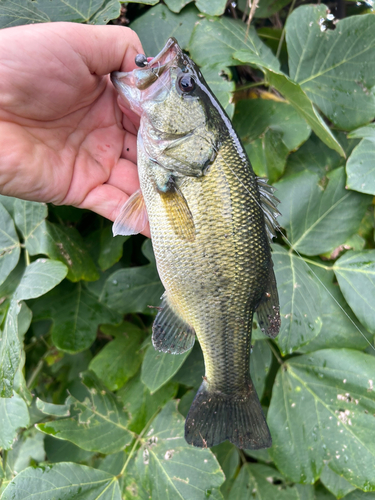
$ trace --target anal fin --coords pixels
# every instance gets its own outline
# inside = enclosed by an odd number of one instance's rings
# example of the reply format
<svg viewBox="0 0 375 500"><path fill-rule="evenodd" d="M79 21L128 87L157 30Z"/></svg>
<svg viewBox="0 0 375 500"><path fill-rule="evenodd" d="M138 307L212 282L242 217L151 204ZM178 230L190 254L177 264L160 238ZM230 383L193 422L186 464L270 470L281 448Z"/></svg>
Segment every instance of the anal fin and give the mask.
<svg viewBox="0 0 375 500"><path fill-rule="evenodd" d="M257 316L259 325L263 333L271 338L275 338L279 332L281 322L279 301L275 275L273 268L273 266L270 271L269 278L266 289L262 298L256 309Z"/></svg>
<svg viewBox="0 0 375 500"><path fill-rule="evenodd" d="M114 236L118 235L122 235L126 236L140 233L145 229L148 221L148 217L145 202L141 190L138 190L131 196L123 206L113 225L112 231Z"/></svg>
<svg viewBox="0 0 375 500"><path fill-rule="evenodd" d="M193 347L195 340L195 330L185 322L175 311L170 304L165 293L162 298L160 309L154 321L153 325L152 342L155 349L164 352L174 354L181 354L187 351Z"/></svg>

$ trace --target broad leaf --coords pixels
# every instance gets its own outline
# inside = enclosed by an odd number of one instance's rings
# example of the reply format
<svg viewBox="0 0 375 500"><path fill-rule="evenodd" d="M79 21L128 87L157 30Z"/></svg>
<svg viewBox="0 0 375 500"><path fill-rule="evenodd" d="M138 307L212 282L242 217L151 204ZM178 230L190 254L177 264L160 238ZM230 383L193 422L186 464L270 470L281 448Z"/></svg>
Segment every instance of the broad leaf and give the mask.
<svg viewBox="0 0 375 500"><path fill-rule="evenodd" d="M148 431L136 458L136 465L141 484L153 500L165 500L165 498L202 500L207 498L207 490L220 486L224 480L224 476L216 459L210 451L189 446L184 439L184 418L176 411L176 402L170 402L152 423Z"/></svg>
<svg viewBox="0 0 375 500"><path fill-rule="evenodd" d="M142 365L142 370L141 381L145 384L152 394L162 387L166 383L168 382L179 369L191 351L188 351L182 354L172 354L156 351L152 345L150 345L147 350Z"/></svg>
<svg viewBox="0 0 375 500"><path fill-rule="evenodd" d="M58 439L51 436L47 435L41 433L44 438L44 445L47 458L50 463L67 462L86 462L93 456L94 452L89 452L80 448L72 443L68 441Z"/></svg>
<svg viewBox="0 0 375 500"><path fill-rule="evenodd" d="M346 164L347 182L349 188L357 191L370 194L375 195L375 128L373 124L370 124L369 126L361 128L351 133L349 137L356 138L363 138L363 140L355 147Z"/></svg>
<svg viewBox="0 0 375 500"><path fill-rule="evenodd" d="M71 417L40 424L37 425L38 429L45 433L61 439L67 440L88 451L94 451L106 454L114 453L125 448L132 441L132 434L127 430L128 416L114 396L105 389L90 372L86 372L82 378L85 385L84 398L79 400L72 396L68 397L66 404L71 406Z"/></svg>
<svg viewBox="0 0 375 500"><path fill-rule="evenodd" d="M30 500L35 498L36 491L38 500L50 500L55 497L61 500L121 500L121 495L118 481L116 477L106 472L82 465L67 462L37 468L29 467L16 476L11 482L5 490L2 496L2 500Z"/></svg>
<svg viewBox="0 0 375 500"><path fill-rule="evenodd" d="M320 304L321 300L319 288L312 273L301 259L287 251L282 247L278 245L273 245L273 259L280 302L281 324L281 328L278 336L276 339L280 349L284 354L291 353L307 343L317 336L322 326L322 322L320 316Z"/></svg>
<svg viewBox="0 0 375 500"><path fill-rule="evenodd" d="M349 251L337 260L333 267L336 276L343 294L346 300L360 321L370 332L375 333L375 250L364 250L359 252Z"/></svg>
<svg viewBox="0 0 375 500"><path fill-rule="evenodd" d="M122 316L97 301L96 297L90 294L87 290L82 287L81 283L75 284L65 282L38 301L33 304L32 308L34 316L34 321L39 321L45 319L52 319L53 325L51 332L54 344L60 349L64 351L73 353L88 349L95 339L98 326L103 323L119 323Z"/></svg>
<svg viewBox="0 0 375 500"><path fill-rule="evenodd" d="M297 488L288 485L285 477L276 470L266 465L260 464L250 464L248 463L243 466L232 487L229 496L229 500L241 499L242 500L262 500L266 499L279 500L299 500L300 498Z"/></svg>
<svg viewBox="0 0 375 500"><path fill-rule="evenodd" d="M47 259L39 259L28 265L14 294L14 300L24 300L33 299L45 294L51 290L63 280L67 273L67 267L60 262Z"/></svg>
<svg viewBox="0 0 375 500"><path fill-rule="evenodd" d="M345 496L349 493L356 489L348 481L330 469L327 464L324 468L320 478L320 480L327 489L338 499L340 499Z"/></svg>
<svg viewBox="0 0 375 500"><path fill-rule="evenodd" d="M258 4L255 12L254 17L259 18L266 18L271 16L281 9L291 1L289 0L261 0ZM248 4L249 4L248 0L238 0L238 7L243 11L249 12Z"/></svg>
<svg viewBox="0 0 375 500"><path fill-rule="evenodd" d="M240 458L238 449L232 444L228 440L210 449L215 455L222 469L226 479L227 480L235 475L238 469Z"/></svg>
<svg viewBox="0 0 375 500"><path fill-rule="evenodd" d="M357 487L368 491L375 488L375 471L373 466L375 455L375 442L367 438L375 431L373 386L375 365L375 358L357 351L344 349L326 349L288 360L279 371L275 383L267 420L273 437L273 445L271 452L278 469L294 482L314 483L323 471L324 461L328 461L331 469Z"/></svg>
<svg viewBox="0 0 375 500"><path fill-rule="evenodd" d="M261 136L268 130L272 130L281 134L281 139L289 152L298 149L299 146L306 141L310 134L311 130L304 120L291 105L285 102L274 101L262 99L251 99L237 102L233 124L247 150L247 144L249 144Z"/></svg>
<svg viewBox="0 0 375 500"><path fill-rule="evenodd" d="M163 292L163 287L160 281L155 264L151 263L146 266L126 268L117 271L110 275L106 281L99 297L99 301L112 309L124 314L131 312L147 312L149 306L160 306L160 298Z"/></svg>
<svg viewBox="0 0 375 500"><path fill-rule="evenodd" d="M16 393L14 393L11 398L0 398L0 448L7 450L11 448L17 434L18 429L28 426L29 422L29 413L25 401Z"/></svg>
<svg viewBox="0 0 375 500"><path fill-rule="evenodd" d="M352 129L373 120L375 116L375 95L373 89L375 85L375 20L372 15L362 16L354 16L338 21L335 30L321 30L321 23L327 15L327 7L323 5L311 5L300 7L293 12L286 23L286 38L289 55L289 66L291 78L300 84L309 97L335 125L346 130Z"/></svg>
<svg viewBox="0 0 375 500"><path fill-rule="evenodd" d="M0 348L0 397L7 398L11 398L13 391L13 381L20 362L21 354L21 348L18 333L18 328L17 317L20 311L20 304L16 301L12 300L9 307L5 321L0 332L1 337Z"/></svg>
<svg viewBox="0 0 375 500"><path fill-rule="evenodd" d="M373 337L358 321L345 300L335 279L333 268L325 270L320 267L324 264L319 259L316 266L310 262L307 264L316 275L315 281L319 284L319 291L321 296L320 315L323 325L318 335L306 345L299 349L303 352L310 352L325 348L337 347L338 346L348 348L363 350L369 345ZM365 337L361 335L360 330Z"/></svg>
<svg viewBox="0 0 375 500"><path fill-rule="evenodd" d="M207 14L211 16L219 16L223 14L227 4L226 0L196 0L196 5L197 7L202 13Z"/></svg>
<svg viewBox="0 0 375 500"><path fill-rule="evenodd" d="M165 3L171 11L175 13L179 13L185 5L186 5L192 1L193 0L165 0Z"/></svg>
<svg viewBox="0 0 375 500"><path fill-rule="evenodd" d="M13 221L9 214L0 202L0 285L4 282L7 277L16 266L18 262L20 254L20 245Z"/></svg>
<svg viewBox="0 0 375 500"><path fill-rule="evenodd" d="M122 387L129 379L135 375L142 362L142 354L140 351L144 336L144 332L133 327L135 326L130 324L132 331L127 331L126 324L124 324L123 334L118 336L112 341L107 344L92 360L89 366L111 391L115 391Z"/></svg>
<svg viewBox="0 0 375 500"><path fill-rule="evenodd" d="M114 238L112 233L112 229L109 225L100 232L100 251L98 259L98 263L102 271L104 271L112 267L115 263L119 261L122 256L123 252L123 245L125 241L130 237L128 236L117 236Z"/></svg>
<svg viewBox="0 0 375 500"><path fill-rule="evenodd" d="M358 230L361 221L371 200L369 196L345 189L345 173L342 167L327 174L328 183L324 190L319 184L319 178L316 174L304 172L285 178L277 184L277 195L282 202L278 207L282 215L278 219L278 223L287 230L289 239L295 250L307 255L318 255L332 250L345 242L354 233Z"/></svg>
<svg viewBox="0 0 375 500"><path fill-rule="evenodd" d="M267 341L263 340L256 340L253 346L252 351L250 358L250 371L251 377L258 395L259 399L261 399L265 388L266 377L267 377L272 361L272 354L271 350Z"/></svg>
<svg viewBox="0 0 375 500"><path fill-rule="evenodd" d="M247 52L249 60L247 62L253 64L272 68L277 71L279 67L279 62L268 47L261 41L253 27L251 27L246 37L246 25L240 21L226 17L221 18L201 19L196 25L189 44L189 50L194 61L201 66L217 65L226 66L234 66L238 64L238 60L233 56L236 51L242 50Z"/></svg>
<svg viewBox="0 0 375 500"><path fill-rule="evenodd" d="M36 398L36 405L37 409L46 415L61 417L70 416L70 404L66 404L60 405L46 402L38 398Z"/></svg>
<svg viewBox="0 0 375 500"><path fill-rule="evenodd" d="M340 155L345 156L344 150L316 110L312 103L300 86L278 70L262 64L255 62L255 65L259 67L266 75L269 85L279 91L284 97L306 121L307 123L316 134L325 144L339 153ZM254 59L252 54L247 51L242 50L234 53L235 58L243 63L254 64Z"/></svg>
<svg viewBox="0 0 375 500"><path fill-rule="evenodd" d="M128 429L139 434L144 428L152 417L154 416L158 409L163 407L166 403L176 395L178 386L176 382L170 381L161 388L151 395L146 386L142 383L139 372L136 376L131 379L117 394L124 405L124 409L129 413L129 420Z"/></svg>
<svg viewBox="0 0 375 500"><path fill-rule="evenodd" d="M327 173L327 172L343 164L343 158L335 151L322 142L315 134L312 134L308 140L295 152L290 155L287 160L285 172L285 176L304 171L315 173L322 179Z"/></svg>
<svg viewBox="0 0 375 500"><path fill-rule="evenodd" d="M25 240L26 247L31 255L44 254L53 259L63 262L68 268L67 278L72 281L78 281L83 279L87 281L93 281L99 279L99 274L93 261L88 251L86 250L84 242L77 230L73 228L51 223L48 221L44 221L35 228L35 229Z"/></svg>
<svg viewBox="0 0 375 500"><path fill-rule="evenodd" d="M17 199L15 199L13 210L14 214L14 220L25 241L30 238L32 234L40 224L44 221L48 214L47 204L42 203L34 202Z"/></svg>
<svg viewBox="0 0 375 500"><path fill-rule="evenodd" d="M186 49L189 42L194 25L197 21L199 12L193 5L189 5L183 9L179 15L174 14L164 4L158 4L136 19L130 26L139 36L146 54L151 57L156 56L164 46L168 37L177 37L179 44L182 49Z"/></svg>
<svg viewBox="0 0 375 500"><path fill-rule="evenodd" d="M232 101L232 93L235 89L235 83L231 79L231 73L229 69L221 66L203 66L201 70L206 81L212 91L230 118L233 118L234 108L234 104Z"/></svg>
<svg viewBox="0 0 375 500"><path fill-rule="evenodd" d="M95 0L88 2L85 0L72 0L68 1L60 0L38 0L38 2L27 0L2 0L0 7L0 28L3 28L33 23L50 22L60 21L99 24L105 24L111 20L118 17L120 9L117 0Z"/></svg>

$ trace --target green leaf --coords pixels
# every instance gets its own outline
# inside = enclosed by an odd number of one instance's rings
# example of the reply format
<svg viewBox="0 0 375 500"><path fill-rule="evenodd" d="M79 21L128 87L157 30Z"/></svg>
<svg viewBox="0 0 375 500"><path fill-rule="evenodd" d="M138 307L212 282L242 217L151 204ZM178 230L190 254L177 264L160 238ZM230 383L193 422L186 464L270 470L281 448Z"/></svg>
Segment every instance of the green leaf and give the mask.
<svg viewBox="0 0 375 500"><path fill-rule="evenodd" d="M142 365L142 370L141 381L145 384L152 394L154 393L170 380L179 369L191 351L188 351L182 354L172 354L156 351L152 345L150 345L147 350Z"/></svg>
<svg viewBox="0 0 375 500"><path fill-rule="evenodd" d="M238 450L235 446L228 441L226 441L210 449L215 455L222 469L226 479L231 478L235 475L239 466L240 458Z"/></svg>
<svg viewBox="0 0 375 500"><path fill-rule="evenodd" d="M17 317L20 311L21 305L12 299L8 310L5 322L0 333L1 337L0 348L0 397L5 398L11 398L13 391L13 381L19 365L21 356L21 349L18 334L18 328Z"/></svg>
<svg viewBox="0 0 375 500"><path fill-rule="evenodd" d="M220 66L203 66L201 70L206 81L212 91L230 118L233 118L234 108L234 104L232 101L232 93L235 89L235 84L232 80L231 72L228 68Z"/></svg>
<svg viewBox="0 0 375 500"><path fill-rule="evenodd" d="M311 128L315 133L327 146L336 151L342 156L345 156L344 150L323 120L301 87L285 75L268 69L267 68L266 73L269 84L278 90L306 121Z"/></svg>
<svg viewBox="0 0 375 500"><path fill-rule="evenodd" d="M369 196L345 189L345 173L343 168L339 168L327 174L328 185L323 190L316 174L304 172L282 179L277 185L277 195L282 202L278 207L282 215L278 218L278 223L287 230L289 239L295 250L307 255L318 255L332 250L342 244L354 233L358 230L361 221L371 200Z"/></svg>
<svg viewBox="0 0 375 500"><path fill-rule="evenodd" d="M192 1L193 0L165 0L165 3L172 12L178 13L181 11L183 7Z"/></svg>
<svg viewBox="0 0 375 500"><path fill-rule="evenodd" d="M109 225L100 232L100 251L98 259L98 263L102 271L107 270L120 260L123 254L123 245L125 241L129 239L129 236L119 236L113 237L112 229Z"/></svg>
<svg viewBox="0 0 375 500"><path fill-rule="evenodd" d="M299 495L297 489L288 485L285 478L275 469L263 464L252 464L246 463L241 469L232 487L229 498L231 499L252 500L261 500L265 499L280 500L299 500Z"/></svg>
<svg viewBox="0 0 375 500"><path fill-rule="evenodd" d="M13 445L12 449L8 454L8 463L12 462L12 469L18 473L30 466L32 462L45 462L44 436L35 429L30 429L19 436L18 440Z"/></svg>
<svg viewBox="0 0 375 500"><path fill-rule="evenodd" d="M99 274L93 261L88 251L86 250L84 242L77 230L73 228L51 223L48 221L44 221L38 225L25 241L26 248L31 255L44 254L48 256L52 259L58 260L65 264L68 268L67 278L74 282L82 280L90 281L94 281L99 278Z"/></svg>
<svg viewBox="0 0 375 500"><path fill-rule="evenodd" d="M289 152L282 139L282 133L276 130L268 129L261 137L250 144L247 145L246 150L255 173L260 177L266 177L270 183L273 183L279 179L283 173L286 164L286 160Z"/></svg>
<svg viewBox="0 0 375 500"><path fill-rule="evenodd" d="M45 423L37 424L37 428L43 432L59 439L67 440L88 451L93 451L108 454L117 452L125 448L132 441L132 434L127 430L128 416L114 396L106 390L93 374L86 372L83 376L83 382L85 386L84 396L81 401L72 396L67 397L65 405L71 405L71 417L52 421Z"/></svg>
<svg viewBox="0 0 375 500"><path fill-rule="evenodd" d="M0 285L4 282L7 277L16 266L18 262L20 254L20 245L13 221L9 214L2 204L0 202Z"/></svg>
<svg viewBox="0 0 375 500"><path fill-rule="evenodd" d="M258 5L255 11L254 17L259 18L267 18L271 16L277 12L290 3L290 0L261 0ZM239 0L238 5L241 11L245 11L246 5L248 5L248 0ZM247 8L246 12L248 12L248 7Z"/></svg>
<svg viewBox="0 0 375 500"><path fill-rule="evenodd" d="M261 400L265 387L266 377L267 377L272 361L272 352L267 341L263 340L258 340L254 343L250 359L250 370L251 378L254 384L258 396Z"/></svg>
<svg viewBox="0 0 375 500"><path fill-rule="evenodd" d="M147 306L158 306L160 303L160 298L163 292L163 287L160 281L155 264L151 263L147 265L138 267L126 268L117 271L110 275L106 281L99 297L100 302L122 314L126 314L130 312L144 312L148 310Z"/></svg>
<svg viewBox="0 0 375 500"><path fill-rule="evenodd" d="M327 173L327 172L342 165L343 160L337 152L331 149L314 134L312 134L308 140L295 152L290 155L287 160L285 172L285 176L304 171L315 173L322 179Z"/></svg>
<svg viewBox="0 0 375 500"><path fill-rule="evenodd" d="M14 220L25 241L29 238L36 229L44 220L48 214L47 204L43 203L34 202L16 199L14 203L13 209L14 215Z"/></svg>
<svg viewBox="0 0 375 500"><path fill-rule="evenodd" d="M307 263L312 269L322 283L319 287L321 297L320 314L323 324L319 333L311 342L299 349L303 352L310 352L325 348L337 347L338 346L348 348L363 350L367 347L373 336L360 324L346 302L334 277L333 268L328 270L323 269L318 266L324 264L317 260L317 267L311 263ZM366 338L362 337L359 331L360 329Z"/></svg>
<svg viewBox="0 0 375 500"><path fill-rule="evenodd" d="M42 400L37 397L36 400L36 406L38 410L47 415L59 417L70 416L70 405L68 404L60 405L46 402Z"/></svg>
<svg viewBox="0 0 375 500"><path fill-rule="evenodd" d="M173 13L164 4L158 4L136 19L130 26L139 36L146 54L149 56L154 56L161 51L165 44L168 37L177 36L179 44L182 49L186 49L189 42L192 31L197 20L199 12L193 5L189 5L183 9L179 15Z"/></svg>
<svg viewBox="0 0 375 500"><path fill-rule="evenodd" d="M173 380L188 387L192 387L197 390L200 386L202 382L202 378L205 374L205 370L203 354L200 346L199 342L196 341L188 357L181 367L175 375Z"/></svg>
<svg viewBox="0 0 375 500"><path fill-rule="evenodd" d="M320 292L314 276L300 258L288 252L282 247L278 245L273 245L273 259L280 302L281 324L280 332L276 340L283 354L291 353L307 343L317 336L322 326L322 322L320 316Z"/></svg>
<svg viewBox="0 0 375 500"><path fill-rule="evenodd" d="M138 374L129 381L117 394L124 405L124 409L128 412L130 421L127 427L132 431L139 434L144 428L157 411L158 409L163 407L166 403L176 395L178 386L176 382L171 381L152 394L142 382L140 376L140 371Z"/></svg>
<svg viewBox="0 0 375 500"><path fill-rule="evenodd" d="M281 134L282 141L289 152L295 150L303 143L307 140L310 134L311 130L304 120L291 105L285 102L281 102L262 99L250 99L237 102L236 109L233 121L234 126L246 148L246 146L261 136L268 130L272 130Z"/></svg>
<svg viewBox="0 0 375 500"><path fill-rule="evenodd" d="M30 500L35 497L36 491L38 500L50 500L54 498L61 500L121 500L121 495L118 481L116 477L106 472L82 465L67 462L35 468L29 467L17 475L6 488L2 496L2 500Z"/></svg>
<svg viewBox="0 0 375 500"><path fill-rule="evenodd" d="M375 367L375 358L357 351L345 349L326 349L288 360L279 371L275 383L267 419L274 442L271 453L278 469L294 482L314 483L323 470L324 461L328 461L331 469L354 485L366 491L375 489L375 471L373 467L375 452L375 442L367 437L375 431L375 401L373 397L373 378Z"/></svg>
<svg viewBox="0 0 375 500"><path fill-rule="evenodd" d="M197 7L202 13L207 14L211 16L219 16L223 14L226 6L226 0L196 0L196 5Z"/></svg>
<svg viewBox="0 0 375 500"><path fill-rule="evenodd" d="M345 479L331 470L327 464L323 470L320 479L324 486L338 499L340 499L345 496L356 488L353 486Z"/></svg>
<svg viewBox="0 0 375 500"><path fill-rule="evenodd" d="M370 332L375 333L375 250L364 250L359 252L349 251L337 260L333 267L336 276L342 292L346 300L355 314L361 322Z"/></svg>
<svg viewBox="0 0 375 500"><path fill-rule="evenodd" d="M54 344L60 349L67 352L75 353L88 348L92 344L95 339L98 326L103 323L120 323L122 316L97 301L96 297L90 294L80 283L74 284L67 282L63 283L41 299L32 305L32 309L34 317L34 321L38 321L50 318L53 322L51 333Z"/></svg>
<svg viewBox="0 0 375 500"><path fill-rule="evenodd" d="M67 22L74 22L98 24L105 24L119 15L119 5L117 0L93 0L89 2L86 0L72 0L68 1L60 0L38 0L38 2L27 0L2 0L0 7L0 28L15 26L34 23L64 21Z"/></svg>
<svg viewBox="0 0 375 500"><path fill-rule="evenodd" d="M142 355L140 351L144 336L142 330L134 328L132 324L132 331L127 332L126 325L122 335L117 337L106 345L91 361L89 367L104 383L110 390L115 391L122 387L138 370L142 362Z"/></svg>
<svg viewBox="0 0 375 500"><path fill-rule="evenodd" d="M207 490L219 487L224 480L224 476L214 455L207 449L201 449L189 446L184 439L184 418L176 411L177 401L168 403L151 425L147 433L147 438L138 452L136 459L136 465L141 484L153 500L178 499L186 499L203 500L207 498Z"/></svg>
<svg viewBox="0 0 375 500"><path fill-rule="evenodd" d="M215 65L226 66L233 66L238 65L238 60L234 57L234 53L241 50L245 51L248 56L248 63L267 67L279 70L279 62L272 52L261 40L252 26L246 37L246 26L243 22L227 17L221 17L219 18L203 19L198 21L194 29L189 45L189 50L194 61L201 66L211 66Z"/></svg>
<svg viewBox="0 0 375 500"><path fill-rule="evenodd" d="M28 265L14 294L14 300L24 300L33 299L45 294L55 287L64 279L67 274L67 267L60 262L47 259L39 259Z"/></svg>
<svg viewBox="0 0 375 500"><path fill-rule="evenodd" d="M78 462L87 461L93 456L93 452L89 452L80 448L72 443L68 441L64 441L53 437L48 435L42 434L44 438L44 445L47 457L50 463L66 462Z"/></svg>
<svg viewBox="0 0 375 500"><path fill-rule="evenodd" d="M309 5L300 7L294 11L288 19L286 25L286 41L288 46L290 75L292 79L299 83L308 96L335 125L346 130L352 129L373 120L375 116L375 95L373 89L375 85L375 59L374 55L375 41L375 20L372 15L354 16L338 21L335 30L322 30L320 21L325 19L328 11L326 5Z"/></svg>
<svg viewBox="0 0 375 500"><path fill-rule="evenodd" d="M28 426L29 422L29 413L25 401L16 393L14 393L11 398L0 398L0 448L7 450L11 448L17 434L17 430Z"/></svg>
<svg viewBox="0 0 375 500"><path fill-rule="evenodd" d="M365 492L358 490L354 490L356 491L353 491L346 496L345 495L345 500L375 500L375 493L371 493Z"/></svg>
<svg viewBox="0 0 375 500"><path fill-rule="evenodd" d="M348 159L346 166L348 188L361 192L375 195L375 169L374 165L375 159L375 129L374 124L371 124L366 127L362 127L351 133L349 137L356 138L364 138L353 150L352 153Z"/></svg>

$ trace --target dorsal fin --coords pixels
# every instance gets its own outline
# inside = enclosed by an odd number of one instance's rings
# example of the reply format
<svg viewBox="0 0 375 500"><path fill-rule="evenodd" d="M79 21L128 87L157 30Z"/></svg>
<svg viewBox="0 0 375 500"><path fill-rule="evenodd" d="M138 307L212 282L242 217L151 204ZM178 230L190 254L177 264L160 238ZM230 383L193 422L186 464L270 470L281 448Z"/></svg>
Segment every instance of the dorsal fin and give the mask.
<svg viewBox="0 0 375 500"><path fill-rule="evenodd" d="M279 227L276 218L281 214L277 208L277 204L281 202L274 195L275 188L267 183L267 179L257 177L257 180L260 197L261 205L265 218L266 230L268 238L270 243L272 243L272 238L276 236L276 232Z"/></svg>

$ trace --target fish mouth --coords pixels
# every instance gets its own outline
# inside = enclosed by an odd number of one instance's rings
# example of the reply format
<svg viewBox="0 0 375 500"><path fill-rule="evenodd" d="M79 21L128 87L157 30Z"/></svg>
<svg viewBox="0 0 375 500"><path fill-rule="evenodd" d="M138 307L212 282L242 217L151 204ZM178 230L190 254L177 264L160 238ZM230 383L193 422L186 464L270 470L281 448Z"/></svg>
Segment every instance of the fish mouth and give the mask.
<svg viewBox="0 0 375 500"><path fill-rule="evenodd" d="M166 44L160 52L155 57L150 60L144 68L137 68L129 72L120 72L116 71L111 73L110 78L117 91L123 95L125 87L131 87L143 91L147 89L163 75L167 70L173 66L177 66L183 54L175 38L170 37L167 41Z"/></svg>

